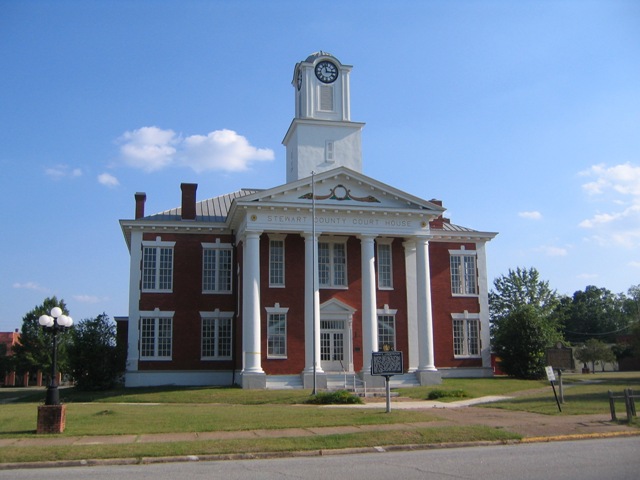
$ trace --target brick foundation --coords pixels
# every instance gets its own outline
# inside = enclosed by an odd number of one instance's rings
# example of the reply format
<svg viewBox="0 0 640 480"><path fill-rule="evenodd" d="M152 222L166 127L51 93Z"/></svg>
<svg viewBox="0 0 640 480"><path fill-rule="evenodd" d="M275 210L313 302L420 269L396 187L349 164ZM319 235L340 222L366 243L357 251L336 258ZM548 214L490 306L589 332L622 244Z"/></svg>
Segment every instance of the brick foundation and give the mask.
<svg viewBox="0 0 640 480"><path fill-rule="evenodd" d="M66 421L66 405L42 405L38 407L37 434L55 434L64 432Z"/></svg>

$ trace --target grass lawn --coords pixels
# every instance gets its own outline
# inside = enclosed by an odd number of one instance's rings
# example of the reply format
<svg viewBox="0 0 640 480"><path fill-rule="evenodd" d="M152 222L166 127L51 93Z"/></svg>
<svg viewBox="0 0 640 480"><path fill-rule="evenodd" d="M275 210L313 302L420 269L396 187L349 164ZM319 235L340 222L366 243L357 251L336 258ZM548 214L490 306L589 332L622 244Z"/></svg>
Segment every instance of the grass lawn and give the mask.
<svg viewBox="0 0 640 480"><path fill-rule="evenodd" d="M381 410L355 409L330 409L303 404L310 396L310 390L261 391L232 388L147 388L88 393L69 388L61 390L61 401L67 405L66 432L56 437L131 434L230 431L265 429L310 428L321 426L376 425L436 421L438 413L430 410L393 410L388 414ZM466 441L503 441L519 437L501 429L475 426L421 428L409 431L388 431L382 428L376 432L306 437L217 440L144 444L23 447L5 445L0 450L0 463L70 459L149 457L181 455L197 455L305 450ZM399 389L400 396L426 400L431 390L452 391L467 398L495 395L514 396L509 400L490 404L490 408L502 408L557 415L557 408L551 388L547 381L527 381L504 378L483 379L445 379L440 386ZM609 413L607 389L621 394L624 388L640 389L640 373L607 373L586 375L567 375L563 376L565 400L562 414ZM0 402L9 402L0 406L0 440L11 438L36 438L37 405L44 400L44 389L0 389ZM619 417L623 417L624 405L619 403ZM445 399L441 401L456 401L460 397Z"/></svg>

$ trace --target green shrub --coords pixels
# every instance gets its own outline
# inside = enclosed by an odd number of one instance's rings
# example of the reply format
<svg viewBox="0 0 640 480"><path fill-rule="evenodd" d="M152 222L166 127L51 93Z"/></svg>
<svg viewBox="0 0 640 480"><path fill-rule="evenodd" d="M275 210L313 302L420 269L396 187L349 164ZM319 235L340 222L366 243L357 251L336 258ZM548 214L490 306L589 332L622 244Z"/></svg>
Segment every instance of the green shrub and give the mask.
<svg viewBox="0 0 640 480"><path fill-rule="evenodd" d="M361 398L345 390L340 390L333 392L321 392L308 399L305 403L310 404L362 404L363 402Z"/></svg>
<svg viewBox="0 0 640 480"><path fill-rule="evenodd" d="M463 398L468 396L464 390L449 390L435 389L430 391L428 395L428 400L435 400L441 398Z"/></svg>

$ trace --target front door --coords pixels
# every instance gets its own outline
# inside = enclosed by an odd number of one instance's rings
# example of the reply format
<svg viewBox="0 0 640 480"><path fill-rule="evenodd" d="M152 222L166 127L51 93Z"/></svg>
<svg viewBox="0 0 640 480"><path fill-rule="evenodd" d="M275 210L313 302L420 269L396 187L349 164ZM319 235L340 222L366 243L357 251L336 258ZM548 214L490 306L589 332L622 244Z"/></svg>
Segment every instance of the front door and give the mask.
<svg viewBox="0 0 640 480"><path fill-rule="evenodd" d="M338 371L344 371L349 369L345 364L345 333L346 320L321 320L320 324L320 341L321 367L325 372Z"/></svg>

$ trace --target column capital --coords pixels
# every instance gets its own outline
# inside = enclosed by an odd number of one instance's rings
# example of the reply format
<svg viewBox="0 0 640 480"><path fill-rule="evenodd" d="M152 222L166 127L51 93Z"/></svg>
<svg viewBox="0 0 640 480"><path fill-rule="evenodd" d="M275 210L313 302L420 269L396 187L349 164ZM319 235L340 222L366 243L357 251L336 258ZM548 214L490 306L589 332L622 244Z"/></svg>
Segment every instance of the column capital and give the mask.
<svg viewBox="0 0 640 480"><path fill-rule="evenodd" d="M371 241L373 242L378 235L374 234L358 234L357 237L358 238L362 241Z"/></svg>

